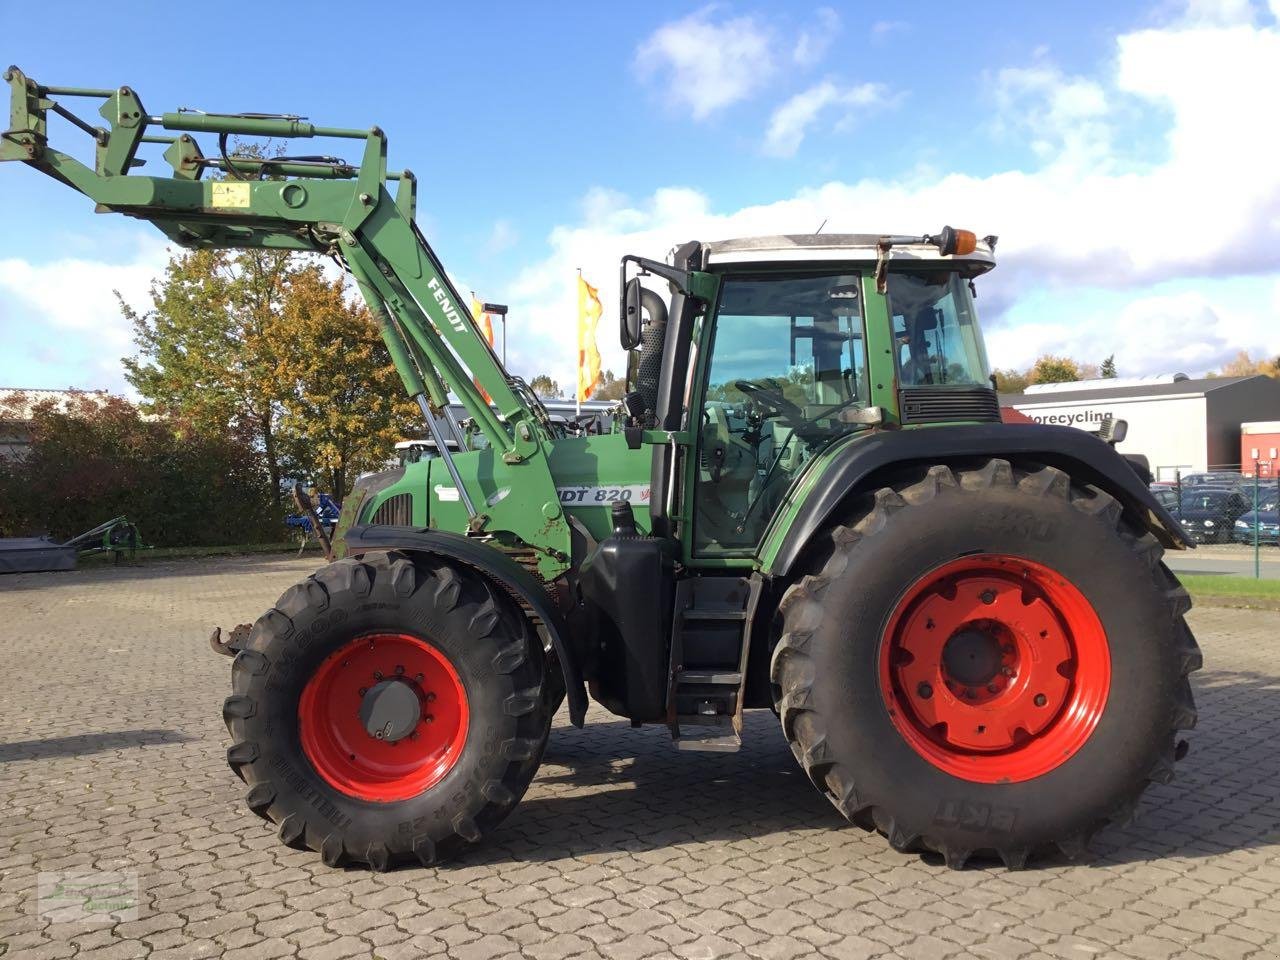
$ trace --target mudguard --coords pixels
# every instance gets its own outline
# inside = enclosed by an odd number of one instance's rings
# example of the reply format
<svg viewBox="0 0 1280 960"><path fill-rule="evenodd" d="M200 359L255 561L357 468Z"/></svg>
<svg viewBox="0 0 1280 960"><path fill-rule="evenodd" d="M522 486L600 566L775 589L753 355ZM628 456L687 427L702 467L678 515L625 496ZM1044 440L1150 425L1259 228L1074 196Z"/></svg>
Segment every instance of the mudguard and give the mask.
<svg viewBox="0 0 1280 960"><path fill-rule="evenodd" d="M349 557L371 552L396 550L408 553L431 555L470 567L509 595L547 631L563 673L571 722L578 727L583 726L587 705L587 698L580 666L567 642L568 628L542 584L521 565L496 549L456 533L431 529L367 524L352 526L345 534L345 554Z"/></svg>
<svg viewBox="0 0 1280 960"><path fill-rule="evenodd" d="M1028 460L1057 467L1080 481L1096 485L1120 501L1127 517L1140 527L1149 530L1167 549L1195 548L1178 522L1158 503L1132 465L1113 448L1087 432L1072 427L1035 424L991 424L880 431L850 442L835 454L815 488L783 535L774 559L765 572L778 577L786 576L814 535L826 526L847 498L865 491L872 474L897 467L967 459L996 457L1013 460Z"/></svg>

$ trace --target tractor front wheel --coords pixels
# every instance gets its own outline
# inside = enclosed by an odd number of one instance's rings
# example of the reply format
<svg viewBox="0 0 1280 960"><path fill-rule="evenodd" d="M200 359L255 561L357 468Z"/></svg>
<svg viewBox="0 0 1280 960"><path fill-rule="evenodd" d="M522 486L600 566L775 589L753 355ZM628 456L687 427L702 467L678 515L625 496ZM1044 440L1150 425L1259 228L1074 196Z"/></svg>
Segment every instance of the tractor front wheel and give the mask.
<svg viewBox="0 0 1280 960"><path fill-rule="evenodd" d="M1185 745L1175 744L1176 730L1193 727L1196 716L1187 675L1200 666L1199 650L1183 618L1190 600L1162 562L1158 542L1128 524L1116 499L1049 466L1015 467L993 459L966 470L937 465L871 495L811 560L811 572L792 585L781 602L782 631L773 653L771 675L784 733L811 779L849 820L884 833L896 849L936 851L957 868L975 854L998 857L1013 868L1053 846L1077 856L1100 826L1127 819L1148 782L1168 782Z"/></svg>
<svg viewBox="0 0 1280 960"><path fill-rule="evenodd" d="M257 621L233 665L233 691L223 709L233 742L227 760L249 787L244 797L251 810L276 823L283 843L318 851L329 866L355 862L380 870L403 861L431 864L450 857L491 830L512 810L534 776L547 740L551 711L545 688L546 658L526 620L477 575L440 563L422 567L400 553L334 562L288 592Z"/></svg>

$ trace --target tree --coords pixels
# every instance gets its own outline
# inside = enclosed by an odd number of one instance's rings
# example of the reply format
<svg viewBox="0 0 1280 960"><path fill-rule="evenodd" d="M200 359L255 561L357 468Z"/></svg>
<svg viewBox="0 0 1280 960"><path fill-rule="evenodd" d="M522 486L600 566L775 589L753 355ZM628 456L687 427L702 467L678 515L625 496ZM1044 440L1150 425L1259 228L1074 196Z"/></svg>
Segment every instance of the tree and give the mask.
<svg viewBox="0 0 1280 960"><path fill-rule="evenodd" d="M1274 358L1254 360L1248 351L1240 350L1233 360L1224 365L1220 372L1221 376L1235 377L1263 375L1280 378L1280 355Z"/></svg>
<svg viewBox="0 0 1280 960"><path fill-rule="evenodd" d="M1005 394L1021 394L1030 382L1029 372L1020 372L1012 368L1007 369L998 369L993 371L996 378L997 392Z"/></svg>
<svg viewBox="0 0 1280 960"><path fill-rule="evenodd" d="M626 391L626 383L625 378L617 378L611 370L604 370L600 384L593 393L590 399L612 401L621 400Z"/></svg>
<svg viewBox="0 0 1280 960"><path fill-rule="evenodd" d="M151 309L140 313L120 299L121 311L133 323L139 357L123 359L127 379L142 396L147 413L179 417L190 429L206 432L228 429L249 432L263 452L273 490L279 490L282 465L276 432L286 389L275 374L280 362L276 323L291 278L302 268L301 259L284 252L254 249L234 253L204 250L172 255L163 278L151 284Z"/></svg>
<svg viewBox="0 0 1280 960"><path fill-rule="evenodd" d="M1100 376L1105 379L1117 378L1117 370L1115 362L1115 357L1113 353L1103 360L1100 366Z"/></svg>
<svg viewBox="0 0 1280 960"><path fill-rule="evenodd" d="M30 422L30 445L20 460L0 461L0 535L50 534L62 540L90 529L107 518L123 514L138 525L144 542L157 546L221 545L282 540L285 528L268 480L262 455L251 437L228 430L195 430L182 420L143 418L136 407L122 398L97 393L80 396L61 409L51 400L36 404L27 415L23 396L0 397L0 419L20 417Z"/></svg>
<svg viewBox="0 0 1280 960"><path fill-rule="evenodd" d="M279 386L280 410L277 433L287 464L295 475L318 478L322 487L341 497L359 472L381 468L397 442L421 424L419 408L409 400L372 317L364 306L347 298L342 279L327 280L319 266L313 263L292 274L281 307L268 330L279 363L273 373Z"/></svg>
<svg viewBox="0 0 1280 960"><path fill-rule="evenodd" d="M547 374L538 374L529 381L529 386L538 397L545 399L556 399L562 397L561 386Z"/></svg>
<svg viewBox="0 0 1280 960"><path fill-rule="evenodd" d="M1029 372L1029 379L1031 383L1059 383L1076 381L1082 378L1079 363L1068 357L1060 357L1052 355L1045 355L1038 358Z"/></svg>

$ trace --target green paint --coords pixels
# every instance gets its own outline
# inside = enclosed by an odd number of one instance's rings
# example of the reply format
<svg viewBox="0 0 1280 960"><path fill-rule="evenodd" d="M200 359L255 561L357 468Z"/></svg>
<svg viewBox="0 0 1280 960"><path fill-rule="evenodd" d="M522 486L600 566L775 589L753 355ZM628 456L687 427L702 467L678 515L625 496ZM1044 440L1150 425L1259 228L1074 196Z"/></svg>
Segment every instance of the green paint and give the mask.
<svg viewBox="0 0 1280 960"><path fill-rule="evenodd" d="M188 248L251 247L304 251L340 257L350 269L375 318L408 393L438 408L446 402L446 382L484 434L491 449L460 473L478 513L470 528L492 537L494 545L535 554L539 574L551 580L569 568L570 535L549 466L552 434L540 402L513 384L471 318L468 305L451 284L440 261L413 224L416 182L410 173L388 176L386 136L377 127L363 130L317 126L299 119L186 113L148 114L132 89L74 92L103 97L104 128L97 128L95 166L91 168L46 142L47 117L61 88L43 87L13 67L3 75L10 88L10 126L0 143L0 160L19 160L85 194L103 211L115 211L152 222L175 243ZM337 137L364 141L360 165L222 159L220 150L202 151L192 134L284 138ZM170 141L165 157L173 168L172 177L133 174L136 148L154 127L185 134ZM442 502L439 519L455 530L467 529ZM202 178L208 170L227 174L221 181ZM400 180L395 197L387 188L390 178Z"/></svg>

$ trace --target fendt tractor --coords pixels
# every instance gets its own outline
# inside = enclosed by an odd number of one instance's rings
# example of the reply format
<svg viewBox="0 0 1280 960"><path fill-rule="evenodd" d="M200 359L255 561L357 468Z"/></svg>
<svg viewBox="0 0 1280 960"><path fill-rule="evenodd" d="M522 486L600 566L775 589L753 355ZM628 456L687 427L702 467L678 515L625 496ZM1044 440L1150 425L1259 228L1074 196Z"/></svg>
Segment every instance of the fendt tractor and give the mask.
<svg viewBox="0 0 1280 960"><path fill-rule="evenodd" d="M503 368L415 222L416 178L389 170L383 130L324 127L294 115L146 112L135 90L46 87L10 67L11 118L0 159L21 161L88 196L97 208L149 221L184 249L267 247L334 257L366 299L407 393L416 401L440 455L362 479L344 502L331 561L224 644L233 655L228 759L251 810L275 824L284 844L318 851L326 864L439 863L493 833L531 784L562 701L574 726L586 723L589 697L634 725L665 724L678 750L737 750L746 709L772 709L800 766L842 815L904 851L934 851L955 868L976 855L1017 867L1041 853L1079 855L1098 828L1129 818L1148 783L1169 781L1196 718L1188 676L1202 661L1184 616L1191 604L1161 555L1189 545L1179 525L1149 494L1140 466L1102 439L1070 427L1003 424L975 311L975 283L994 266L995 239L948 227L933 235L795 235L679 244L665 262L627 255L621 262L620 341L630 356L627 392L612 434L566 436L526 384ZM359 162L321 154L249 157L231 138L355 140ZM57 115L95 141L91 166L51 146L46 123ZM102 126L82 120L64 105L75 97L101 100ZM467 409L467 423L443 416L451 394Z"/></svg>

